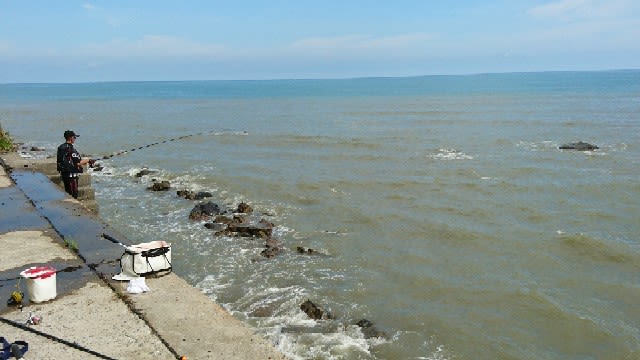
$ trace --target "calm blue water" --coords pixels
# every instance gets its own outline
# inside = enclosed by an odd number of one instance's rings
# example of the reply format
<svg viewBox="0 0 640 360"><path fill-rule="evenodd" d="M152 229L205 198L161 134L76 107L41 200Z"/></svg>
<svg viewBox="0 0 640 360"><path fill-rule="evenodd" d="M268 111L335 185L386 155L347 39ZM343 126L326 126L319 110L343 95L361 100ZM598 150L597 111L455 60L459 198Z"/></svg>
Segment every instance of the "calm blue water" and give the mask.
<svg viewBox="0 0 640 360"><path fill-rule="evenodd" d="M50 154L62 140L62 131L70 128L81 134L76 146L84 153L96 157L186 135L192 136L104 160L105 171L93 175L102 217L136 241L167 240L174 244L175 271L238 317L256 328L293 359L640 359L640 278L640 144L640 71L609 71L319 80L167 82L131 82L83 84L0 84L0 124L18 140L47 148ZM215 202L233 209L242 200L254 206L254 220L265 218L277 225L275 235L287 251L273 259L261 260L262 241L219 236L186 218L195 203L176 197L175 192L153 193L145 190L153 179L133 176L143 166L159 171L154 177L170 181L173 188L212 191ZM331 311L337 319L314 323L298 308L307 298ZM366 339L354 323L365 317L388 335L383 339ZM589 152L558 151L561 144L580 140L598 145L601 149ZM316 249L328 256L297 255L296 246Z"/></svg>

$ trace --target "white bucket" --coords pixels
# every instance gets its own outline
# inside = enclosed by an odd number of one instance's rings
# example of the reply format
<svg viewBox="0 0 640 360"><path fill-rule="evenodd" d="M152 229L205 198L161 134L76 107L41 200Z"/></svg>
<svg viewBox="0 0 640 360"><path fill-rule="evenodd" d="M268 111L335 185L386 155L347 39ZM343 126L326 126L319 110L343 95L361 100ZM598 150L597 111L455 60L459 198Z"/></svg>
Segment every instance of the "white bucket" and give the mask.
<svg viewBox="0 0 640 360"><path fill-rule="evenodd" d="M47 301L57 297L56 284L56 272L55 268L48 266L40 266L38 267L31 267L21 272L20 275L24 278L26 278L27 288L30 301L36 303Z"/></svg>

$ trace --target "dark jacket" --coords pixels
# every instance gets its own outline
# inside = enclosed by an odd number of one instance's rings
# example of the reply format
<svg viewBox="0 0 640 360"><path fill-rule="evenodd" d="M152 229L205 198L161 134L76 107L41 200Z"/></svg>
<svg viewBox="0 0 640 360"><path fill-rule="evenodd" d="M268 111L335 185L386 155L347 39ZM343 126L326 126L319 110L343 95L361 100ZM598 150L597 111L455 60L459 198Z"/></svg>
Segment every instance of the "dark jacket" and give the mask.
<svg viewBox="0 0 640 360"><path fill-rule="evenodd" d="M68 143L63 143L58 147L57 152L57 168L58 172L65 173L83 173L83 168L79 165L81 158L80 154L76 151L72 144Z"/></svg>

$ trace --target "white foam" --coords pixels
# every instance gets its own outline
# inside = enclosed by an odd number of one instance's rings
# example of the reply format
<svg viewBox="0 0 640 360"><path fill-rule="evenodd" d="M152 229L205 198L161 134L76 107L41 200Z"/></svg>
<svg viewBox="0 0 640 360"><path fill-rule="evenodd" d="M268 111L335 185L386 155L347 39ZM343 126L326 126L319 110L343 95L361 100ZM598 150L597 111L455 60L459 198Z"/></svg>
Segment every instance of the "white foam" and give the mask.
<svg viewBox="0 0 640 360"><path fill-rule="evenodd" d="M472 156L468 155L463 152L453 149L440 148L437 153L428 155L430 158L438 160L470 160L474 159Z"/></svg>

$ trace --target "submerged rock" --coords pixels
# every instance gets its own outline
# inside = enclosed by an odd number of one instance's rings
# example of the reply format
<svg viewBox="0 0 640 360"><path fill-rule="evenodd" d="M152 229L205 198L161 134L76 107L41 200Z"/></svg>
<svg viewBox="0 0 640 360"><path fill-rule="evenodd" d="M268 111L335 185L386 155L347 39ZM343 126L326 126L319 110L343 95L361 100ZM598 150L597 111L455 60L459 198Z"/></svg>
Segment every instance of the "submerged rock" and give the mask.
<svg viewBox="0 0 640 360"><path fill-rule="evenodd" d="M281 248L277 247L271 247L263 250L260 254L262 256L268 259L274 257L283 251Z"/></svg>
<svg viewBox="0 0 640 360"><path fill-rule="evenodd" d="M140 177L148 175L155 173L156 173L156 171L150 170L146 168L141 169L139 172L135 174L135 177Z"/></svg>
<svg viewBox="0 0 640 360"><path fill-rule="evenodd" d="M366 339L375 337L384 338L388 337L387 336L384 332L376 328L372 322L366 319L361 319L355 324L360 327L363 334Z"/></svg>
<svg viewBox="0 0 640 360"><path fill-rule="evenodd" d="M188 190L180 190L176 192L177 196L184 198L188 200L202 200L206 198L214 196L209 192L200 191L202 192L196 192Z"/></svg>
<svg viewBox="0 0 640 360"><path fill-rule="evenodd" d="M152 186L151 186L146 189L153 191L168 191L170 188L170 182L168 181L161 181L157 182L154 182Z"/></svg>
<svg viewBox="0 0 640 360"><path fill-rule="evenodd" d="M580 141L579 142L569 143L559 146L559 149L567 150L588 151L599 149L599 147L595 145L588 143Z"/></svg>
<svg viewBox="0 0 640 360"><path fill-rule="evenodd" d="M305 248L301 246L297 246L296 250L299 254L312 255L326 255L317 251L311 248Z"/></svg>
<svg viewBox="0 0 640 360"><path fill-rule="evenodd" d="M281 246L281 242L276 239L272 238L268 238L265 242L265 249L261 252L261 256L262 256L269 259L270 258L274 257L284 251Z"/></svg>
<svg viewBox="0 0 640 360"><path fill-rule="evenodd" d="M221 223L209 222L210 223L205 223L204 226L205 228L216 231L216 232L225 230L226 229L226 225Z"/></svg>

